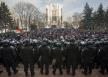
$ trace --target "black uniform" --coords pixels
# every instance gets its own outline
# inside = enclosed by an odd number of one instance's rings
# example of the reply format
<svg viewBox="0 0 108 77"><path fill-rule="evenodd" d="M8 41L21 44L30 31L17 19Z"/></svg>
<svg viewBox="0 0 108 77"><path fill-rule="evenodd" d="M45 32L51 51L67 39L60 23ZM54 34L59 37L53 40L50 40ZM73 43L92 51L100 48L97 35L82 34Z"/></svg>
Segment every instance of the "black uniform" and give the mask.
<svg viewBox="0 0 108 77"><path fill-rule="evenodd" d="M0 75L3 71L2 66L3 62L2 61L1 50L3 48L0 48Z"/></svg>
<svg viewBox="0 0 108 77"><path fill-rule="evenodd" d="M53 62L54 60L53 65L53 72L54 76L57 68L58 70L59 68L60 74L63 74L62 70L63 60L63 54L60 47L55 47L55 49L53 51Z"/></svg>
<svg viewBox="0 0 108 77"><path fill-rule="evenodd" d="M41 67L40 73L43 74L44 64L45 66L45 73L46 75L49 74L49 65L50 53L50 48L49 50L48 46L44 45L39 48L39 53L40 65L41 66L40 69Z"/></svg>
<svg viewBox="0 0 108 77"><path fill-rule="evenodd" d="M20 53L22 61L23 61L24 67L24 71L26 76L28 76L28 68L30 67L31 76L34 76L35 72L34 74L34 60L35 62L33 49L31 46L28 45L22 48Z"/></svg>
<svg viewBox="0 0 108 77"><path fill-rule="evenodd" d="M15 75L18 71L16 69L16 64L15 60L16 56L15 51L12 51L14 50L10 47L8 46L10 45L4 45L4 46L1 50L2 59L4 64L6 68L6 72L7 70L9 77L11 74L10 67L12 67L12 69L14 72Z"/></svg>
<svg viewBox="0 0 108 77"><path fill-rule="evenodd" d="M81 61L79 61L80 59L80 53L78 47L74 45L69 45L71 46L67 47L67 51L66 56L67 54L66 58L67 62L67 71L68 75L70 72L70 68L72 68L72 75L75 75L75 71L77 67L79 62Z"/></svg>
<svg viewBox="0 0 108 77"><path fill-rule="evenodd" d="M19 63L22 63L22 58L21 60L20 54L22 46L18 44L16 47L16 55L17 53L16 62L17 67Z"/></svg>
<svg viewBox="0 0 108 77"><path fill-rule="evenodd" d="M1 51L1 47L0 49L0 64L2 64L2 60Z"/></svg>
<svg viewBox="0 0 108 77"><path fill-rule="evenodd" d="M97 53L93 47L92 46L88 46L84 48L81 54L81 61L83 66L84 72L83 72L85 75L90 74L92 73L93 63L94 60L97 54Z"/></svg>
<svg viewBox="0 0 108 77"><path fill-rule="evenodd" d="M40 65L39 56L39 49L36 43L33 47L34 51L35 59L35 64L36 62L38 66L40 69Z"/></svg>
<svg viewBox="0 0 108 77"><path fill-rule="evenodd" d="M105 70L108 74L108 46L107 45L105 46L101 49L99 53L100 61L101 68L100 72L101 74L105 74Z"/></svg>

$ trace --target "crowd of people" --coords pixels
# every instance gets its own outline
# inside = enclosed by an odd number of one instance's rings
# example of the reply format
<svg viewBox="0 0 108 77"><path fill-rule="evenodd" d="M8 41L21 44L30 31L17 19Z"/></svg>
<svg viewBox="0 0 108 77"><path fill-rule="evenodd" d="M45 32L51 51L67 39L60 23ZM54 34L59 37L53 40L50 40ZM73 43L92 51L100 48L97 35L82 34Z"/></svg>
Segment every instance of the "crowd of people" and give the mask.
<svg viewBox="0 0 108 77"><path fill-rule="evenodd" d="M40 69L40 73L43 74L45 73L47 76L49 73L49 67L51 66L53 70L52 72L55 76L56 74L56 70L59 70L60 75L64 74L63 73L63 69L67 70L67 74L72 74L73 76L76 74L76 70L78 69L82 69L82 73L86 75L92 74L92 70L94 69L98 69L101 74L108 74L108 32L95 32L85 31L70 29L55 29L49 28L51 29L42 29L34 31L29 31L31 32L17 34L13 33L9 33L1 34L0 41L0 69L4 66L5 67L9 77L10 76L12 75L10 68L11 70L11 67L15 74L19 73L17 67L20 65L18 64L23 64L24 66L25 77L26 76L28 76L28 71L30 67L31 77L33 77L35 74L34 69L35 69L34 65L37 65ZM0 73L3 71L4 70L0 70Z"/></svg>

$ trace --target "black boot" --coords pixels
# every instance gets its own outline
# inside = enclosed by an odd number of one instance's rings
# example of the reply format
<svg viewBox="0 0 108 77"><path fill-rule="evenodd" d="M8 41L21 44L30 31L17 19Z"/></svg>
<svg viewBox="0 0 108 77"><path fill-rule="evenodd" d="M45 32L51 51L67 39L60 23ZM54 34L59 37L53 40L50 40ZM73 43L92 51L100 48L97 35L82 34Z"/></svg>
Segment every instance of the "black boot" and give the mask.
<svg viewBox="0 0 108 77"><path fill-rule="evenodd" d="M40 74L43 74L43 71L41 69Z"/></svg>
<svg viewBox="0 0 108 77"><path fill-rule="evenodd" d="M105 74L104 71L99 71L103 76Z"/></svg>
<svg viewBox="0 0 108 77"><path fill-rule="evenodd" d="M45 75L48 75L49 73L50 72L45 72Z"/></svg>
<svg viewBox="0 0 108 77"><path fill-rule="evenodd" d="M85 71L81 72L85 75L87 75L87 72Z"/></svg>
<svg viewBox="0 0 108 77"><path fill-rule="evenodd" d="M2 72L4 71L0 71L0 75Z"/></svg>
<svg viewBox="0 0 108 77"><path fill-rule="evenodd" d="M52 75L55 75L55 71L51 72L54 74Z"/></svg>
<svg viewBox="0 0 108 77"><path fill-rule="evenodd" d="M34 77L35 73L33 73L35 72L31 73L31 77Z"/></svg>
<svg viewBox="0 0 108 77"><path fill-rule="evenodd" d="M8 72L8 76L11 76L11 72Z"/></svg>
<svg viewBox="0 0 108 77"><path fill-rule="evenodd" d="M72 72L72 76L75 76L75 72Z"/></svg>
<svg viewBox="0 0 108 77"><path fill-rule="evenodd" d="M60 71L60 75L64 74L62 73L64 72Z"/></svg>
<svg viewBox="0 0 108 77"><path fill-rule="evenodd" d="M68 76L70 73L70 71L68 69L67 72Z"/></svg>
<svg viewBox="0 0 108 77"><path fill-rule="evenodd" d="M28 72L26 72L25 75L27 77L28 76Z"/></svg>
<svg viewBox="0 0 108 77"><path fill-rule="evenodd" d="M18 70L14 71L14 74L17 74L18 72Z"/></svg>

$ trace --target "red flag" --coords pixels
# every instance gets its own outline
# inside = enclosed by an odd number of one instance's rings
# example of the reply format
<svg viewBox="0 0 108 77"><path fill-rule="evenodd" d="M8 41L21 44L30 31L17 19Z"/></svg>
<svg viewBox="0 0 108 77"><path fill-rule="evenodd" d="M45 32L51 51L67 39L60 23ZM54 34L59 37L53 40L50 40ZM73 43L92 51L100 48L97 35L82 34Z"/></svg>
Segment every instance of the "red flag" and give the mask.
<svg viewBox="0 0 108 77"><path fill-rule="evenodd" d="M23 32L21 31L23 30L18 27L16 27L16 32Z"/></svg>

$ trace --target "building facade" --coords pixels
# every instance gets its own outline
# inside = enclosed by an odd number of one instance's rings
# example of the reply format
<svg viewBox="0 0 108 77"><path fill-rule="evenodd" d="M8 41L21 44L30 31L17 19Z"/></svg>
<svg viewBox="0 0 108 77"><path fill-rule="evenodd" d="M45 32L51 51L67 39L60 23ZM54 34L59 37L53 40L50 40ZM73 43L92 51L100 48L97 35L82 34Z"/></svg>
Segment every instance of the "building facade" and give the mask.
<svg viewBox="0 0 108 77"><path fill-rule="evenodd" d="M63 22L63 18L62 14L63 8L62 4L56 3L49 3L46 7L46 22L47 26L51 27L55 25L55 27L61 27L60 24L61 26Z"/></svg>
<svg viewBox="0 0 108 77"><path fill-rule="evenodd" d="M81 25L81 21L83 17L81 13L74 13L74 15L72 17L72 26L74 29L78 29Z"/></svg>
<svg viewBox="0 0 108 77"><path fill-rule="evenodd" d="M0 5L1 7L1 2L5 2L5 0L0 0Z"/></svg>

